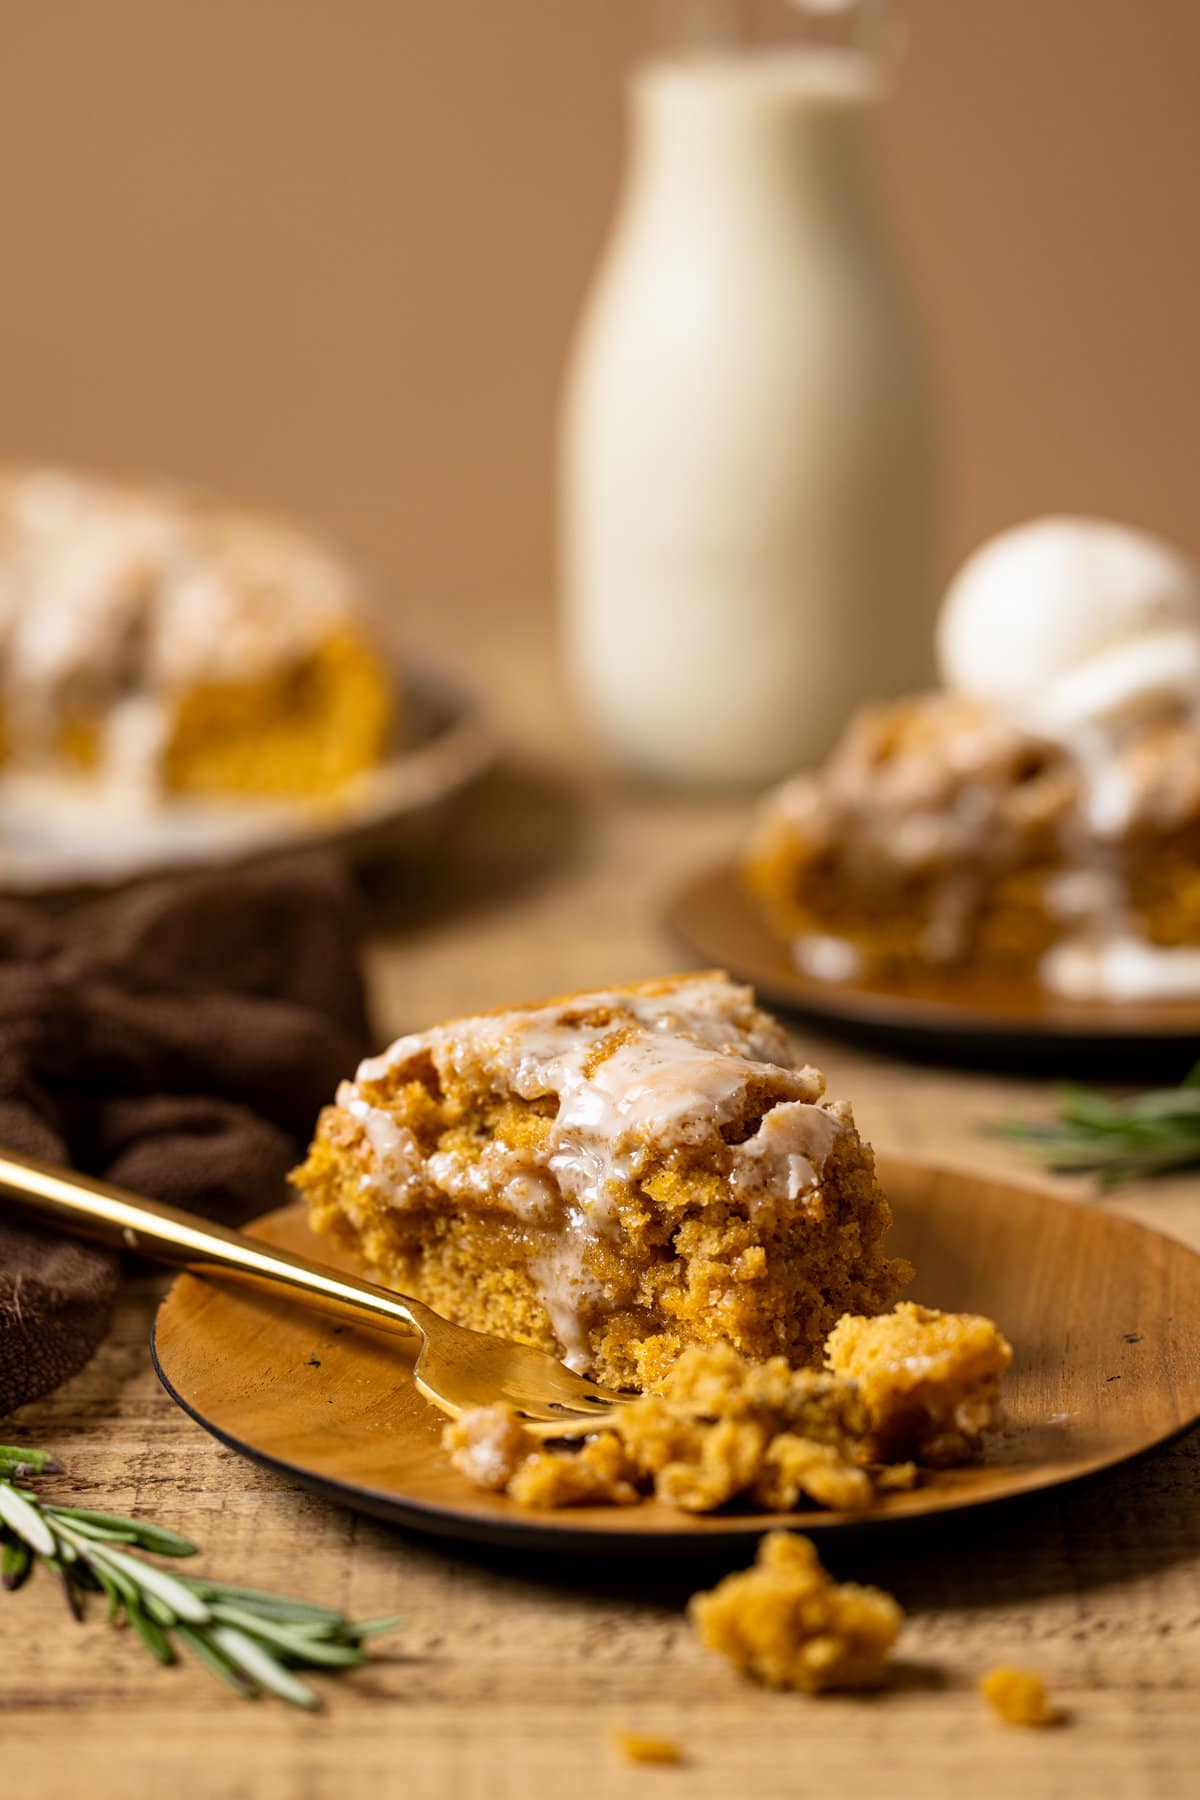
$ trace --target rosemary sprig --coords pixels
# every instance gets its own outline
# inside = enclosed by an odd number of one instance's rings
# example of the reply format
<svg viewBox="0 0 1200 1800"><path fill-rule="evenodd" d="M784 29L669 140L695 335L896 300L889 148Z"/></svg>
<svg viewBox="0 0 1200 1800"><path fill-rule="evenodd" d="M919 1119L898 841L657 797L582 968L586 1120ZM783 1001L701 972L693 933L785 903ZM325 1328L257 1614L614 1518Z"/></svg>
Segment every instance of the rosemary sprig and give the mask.
<svg viewBox="0 0 1200 1800"><path fill-rule="evenodd" d="M1058 1118L1044 1122L1011 1121L988 1127L988 1134L1022 1142L1041 1162L1057 1172L1094 1172L1103 1187L1112 1187L1127 1179L1147 1177L1200 1164L1200 1062L1178 1087L1143 1092L1123 1100L1111 1100L1088 1088L1069 1087L1060 1091Z"/></svg>
<svg viewBox="0 0 1200 1800"><path fill-rule="evenodd" d="M82 1621L88 1595L106 1597L108 1622L131 1627L149 1654L162 1665L175 1663L179 1643L238 1694L249 1699L266 1693L307 1709L319 1704L316 1693L293 1673L296 1669L337 1671L364 1662L363 1641L396 1628L402 1621L389 1617L354 1623L336 1610L250 1588L199 1578L182 1577L148 1562L136 1551L179 1560L197 1554L196 1546L164 1527L118 1515L47 1503L22 1483L30 1476L57 1470L60 1465L47 1451L0 1445L0 1585L11 1592L21 1587L39 1561L60 1578L71 1614Z"/></svg>

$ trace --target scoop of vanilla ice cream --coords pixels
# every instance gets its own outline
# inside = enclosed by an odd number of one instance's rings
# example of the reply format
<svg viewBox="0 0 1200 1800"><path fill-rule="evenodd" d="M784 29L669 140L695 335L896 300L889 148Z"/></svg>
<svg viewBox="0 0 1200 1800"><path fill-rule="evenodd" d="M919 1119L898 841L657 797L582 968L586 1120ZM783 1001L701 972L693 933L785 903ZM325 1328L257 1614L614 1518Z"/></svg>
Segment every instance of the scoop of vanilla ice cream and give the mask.
<svg viewBox="0 0 1200 1800"><path fill-rule="evenodd" d="M1047 732L1120 723L1166 707L1200 707L1200 575L1180 553L1148 534L1107 521L1052 516L1021 525L992 538L970 557L947 590L938 628L938 658L944 682L950 688L985 700Z"/></svg>

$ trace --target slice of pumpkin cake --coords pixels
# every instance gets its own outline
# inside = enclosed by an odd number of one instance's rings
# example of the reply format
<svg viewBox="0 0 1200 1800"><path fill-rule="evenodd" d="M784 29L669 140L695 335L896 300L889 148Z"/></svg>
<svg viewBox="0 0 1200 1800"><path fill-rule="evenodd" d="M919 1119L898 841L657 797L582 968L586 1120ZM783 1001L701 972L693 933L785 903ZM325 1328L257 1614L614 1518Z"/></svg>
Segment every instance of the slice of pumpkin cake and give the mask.
<svg viewBox="0 0 1200 1800"><path fill-rule="evenodd" d="M794 1364L820 1365L825 1338L841 1315L886 1309L911 1271L882 1247L891 1214L847 1102L825 1100L823 1076L795 1060L783 1030L756 1006L752 992L710 972L568 997L444 1024L401 1039L359 1068L322 1115L308 1159L292 1179L308 1198L313 1228L357 1252L374 1276L465 1325L534 1344L614 1386L652 1387L689 1343L728 1342L754 1361L781 1354Z"/></svg>

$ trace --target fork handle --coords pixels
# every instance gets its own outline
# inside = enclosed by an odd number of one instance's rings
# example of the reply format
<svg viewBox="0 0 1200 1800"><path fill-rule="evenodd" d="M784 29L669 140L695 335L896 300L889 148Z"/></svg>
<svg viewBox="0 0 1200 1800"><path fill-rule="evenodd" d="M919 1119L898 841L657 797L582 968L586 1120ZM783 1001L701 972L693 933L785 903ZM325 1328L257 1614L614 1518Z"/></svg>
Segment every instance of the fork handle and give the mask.
<svg viewBox="0 0 1200 1800"><path fill-rule="evenodd" d="M75 1235L181 1267L196 1275L221 1275L260 1289L285 1291L309 1304L369 1326L425 1335L425 1319L433 1316L421 1302L357 1279L157 1201L145 1199L101 1181L63 1170L11 1151L0 1151L0 1193L36 1220L58 1223Z"/></svg>

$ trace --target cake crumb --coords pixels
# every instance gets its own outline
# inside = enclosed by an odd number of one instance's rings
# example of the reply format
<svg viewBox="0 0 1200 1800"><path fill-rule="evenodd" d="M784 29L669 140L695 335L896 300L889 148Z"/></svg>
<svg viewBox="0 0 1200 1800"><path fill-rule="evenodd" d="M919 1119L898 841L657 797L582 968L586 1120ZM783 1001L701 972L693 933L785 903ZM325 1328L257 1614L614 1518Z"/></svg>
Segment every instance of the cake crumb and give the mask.
<svg viewBox="0 0 1200 1800"><path fill-rule="evenodd" d="M980 1691L999 1716L1009 1725L1037 1728L1052 1726L1061 1722L1062 1715L1049 1704L1043 1679L1037 1673L1008 1666L998 1666L985 1675L980 1684Z"/></svg>
<svg viewBox="0 0 1200 1800"><path fill-rule="evenodd" d="M679 1764L683 1759L681 1748L677 1742L671 1739L618 1729L613 1734L613 1740L618 1750L629 1760L644 1764L667 1765Z"/></svg>
<svg viewBox="0 0 1200 1800"><path fill-rule="evenodd" d="M772 1686L814 1693L874 1687L882 1680L885 1660L899 1633L904 1614L895 1600L881 1589L833 1582L821 1565L811 1540L798 1535L774 1531L762 1541L754 1566L726 1577L714 1590L694 1595L689 1606L690 1616L702 1643L728 1657L738 1669Z"/></svg>
<svg viewBox="0 0 1200 1800"><path fill-rule="evenodd" d="M890 1312L874 1317L847 1315L840 1319L825 1343L827 1369L857 1383L871 1420L867 1451L871 1459L890 1464L912 1458L928 1466L945 1467L979 1456L984 1434L996 1430L1004 1421L999 1382L1012 1360L1012 1348L991 1320L978 1315L948 1313L904 1301Z"/></svg>
<svg viewBox="0 0 1200 1800"><path fill-rule="evenodd" d="M505 1490L526 1459L538 1449L537 1441L523 1426L514 1407L502 1402L489 1406L469 1409L446 1426L443 1435L444 1446L450 1451L452 1465L477 1487L498 1492Z"/></svg>
<svg viewBox="0 0 1200 1800"><path fill-rule="evenodd" d="M491 1407L467 1413L448 1427L443 1438L455 1466L478 1486L505 1492L523 1506L542 1510L570 1505L631 1504L650 1496L686 1512L705 1513L739 1501L770 1511L789 1511L806 1504L855 1513L873 1504L877 1478L861 1465L860 1448L870 1420L854 1383L829 1373L792 1369L781 1356L753 1365L729 1345L693 1346L687 1348L663 1381L662 1393L644 1395L621 1406L608 1426L569 1448L547 1448L525 1431L510 1408Z"/></svg>
<svg viewBox="0 0 1200 1800"><path fill-rule="evenodd" d="M812 1506L861 1513L884 1495L913 1488L921 1478L918 1462L941 1468L979 1455L984 1434L1001 1423L1000 1380L1013 1352L991 1320L904 1303L881 1317L845 1315L828 1338L828 1370L793 1369L782 1356L754 1364L728 1344L690 1345L662 1378L660 1391L642 1394L620 1407L605 1426L568 1445L549 1446L524 1429L512 1408L496 1406L469 1411L445 1430L444 1441L455 1466L475 1484L538 1510L578 1505L630 1505L650 1497L685 1512L709 1513L734 1504L781 1513Z"/></svg>

